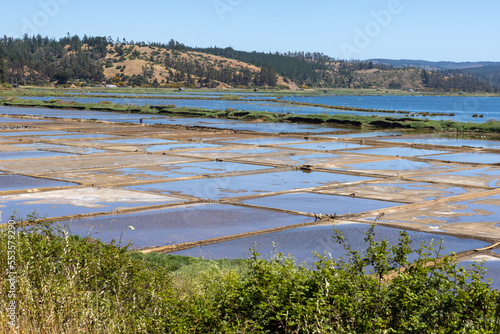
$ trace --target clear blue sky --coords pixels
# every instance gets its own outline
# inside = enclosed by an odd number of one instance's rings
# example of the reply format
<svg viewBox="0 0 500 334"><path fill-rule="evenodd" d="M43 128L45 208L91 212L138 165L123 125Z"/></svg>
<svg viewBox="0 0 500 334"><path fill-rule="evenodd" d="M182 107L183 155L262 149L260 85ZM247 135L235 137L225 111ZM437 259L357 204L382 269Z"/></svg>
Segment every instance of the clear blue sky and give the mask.
<svg viewBox="0 0 500 334"><path fill-rule="evenodd" d="M2 19L0 23L0 34L19 37L26 33L59 38L69 33L73 35L105 36L136 41L168 42L172 38L190 46L231 46L236 49L248 51L313 51L322 52L332 57L346 59L361 59L376 58L466 61L500 61L500 0L486 0L474 2L468 0L321 0L306 1L290 0L165 0L159 1L145 0L139 1L119 0L24 0L20 1L5 1L2 5Z"/></svg>

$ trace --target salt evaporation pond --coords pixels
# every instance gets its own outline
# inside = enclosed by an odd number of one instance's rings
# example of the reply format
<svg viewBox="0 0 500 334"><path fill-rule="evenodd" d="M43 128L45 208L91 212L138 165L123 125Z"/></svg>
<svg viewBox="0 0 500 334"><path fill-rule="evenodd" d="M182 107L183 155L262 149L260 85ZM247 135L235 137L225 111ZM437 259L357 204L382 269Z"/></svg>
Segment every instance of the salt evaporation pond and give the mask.
<svg viewBox="0 0 500 334"><path fill-rule="evenodd" d="M253 171L266 169L270 169L271 167L228 162L209 161L205 162L178 164L155 166L149 169L145 167L141 168L124 168L113 170L114 172L121 173L125 175L138 175L140 179L163 178L167 179L172 178L188 177L200 175L215 174L221 174L238 172ZM111 170L105 170L101 172L107 173Z"/></svg>
<svg viewBox="0 0 500 334"><path fill-rule="evenodd" d="M206 143L187 142L187 143L170 144L162 145L155 145L144 149L148 152L173 151L175 150L198 149L202 149L220 147L223 145L210 144Z"/></svg>
<svg viewBox="0 0 500 334"><path fill-rule="evenodd" d="M337 215L365 212L401 205L400 203L362 198L311 193L293 193L259 198L242 201L242 203L271 208L309 213Z"/></svg>
<svg viewBox="0 0 500 334"><path fill-rule="evenodd" d="M290 254L295 257L298 263L304 262L310 265L316 260L312 252L331 254L332 258L339 258L347 255L346 249L334 239L334 228L340 231L344 236L346 243L354 250L366 250L367 244L364 240L365 234L369 229L371 225L354 223L353 224L329 225L321 225L305 227L235 240L199 247L172 253L176 255L185 255L195 257L202 257L206 259L222 259L249 258L250 250L255 248L262 257L269 258L274 254L273 242L277 251L286 254ZM420 232L407 231L412 241L412 249L417 249L419 243L439 242L443 238L444 253L465 251L488 246L487 242ZM397 243L401 230L378 226L374 226L374 237L375 241L387 240L392 246ZM415 255L411 258L415 259Z"/></svg>
<svg viewBox="0 0 500 334"><path fill-rule="evenodd" d="M378 161L353 164L341 166L347 171L373 173L378 173L387 175L412 174L420 174L424 172L433 172L447 170L453 167L446 165L435 165L427 162L415 161L404 159L396 159L394 160Z"/></svg>
<svg viewBox="0 0 500 334"><path fill-rule="evenodd" d="M85 147L78 147L62 145L42 143L35 143L31 144L26 144L12 145L16 147L33 149L45 151L53 151L74 154L81 154L85 155L106 153L106 151L104 150L97 149Z"/></svg>
<svg viewBox="0 0 500 334"><path fill-rule="evenodd" d="M483 265L487 269L487 273L484 276L483 281L491 280L491 288L493 289L500 290L500 258L490 257L484 261ZM484 258L482 255L477 257L472 257L471 259L460 261L457 265L467 268L475 262L480 264Z"/></svg>
<svg viewBox="0 0 500 334"><path fill-rule="evenodd" d="M318 172L305 173L301 171L288 171L284 172L265 173L257 176L253 175L213 178L139 185L124 187L127 189L162 193L174 195L186 195L206 199L221 199L227 197L235 197L253 195L264 193L306 188L311 188L326 185L369 180L371 178L365 177L341 174Z"/></svg>
<svg viewBox="0 0 500 334"><path fill-rule="evenodd" d="M224 141L224 143L244 144L251 145L270 145L283 144L301 142L307 141L306 139L300 138L278 137L270 137L268 138L256 138L248 139L234 140Z"/></svg>
<svg viewBox="0 0 500 334"><path fill-rule="evenodd" d="M342 150L347 149L364 148L368 148L371 146L362 145L346 142L321 142L313 141L315 142L300 144L294 144L280 145L280 147L285 147L297 149L301 149L318 150L322 151L333 150Z"/></svg>
<svg viewBox="0 0 500 334"><path fill-rule="evenodd" d="M0 136L6 136L10 137L17 136L40 136L59 135L64 135L73 134L75 133L64 131L0 131Z"/></svg>
<svg viewBox="0 0 500 334"><path fill-rule="evenodd" d="M184 123L178 119L170 117L160 118L156 115L140 114L124 114L112 112L104 112L73 110L59 110L44 108L26 108L8 107L0 106L0 114L28 115L42 117L51 117L96 120L114 122L128 122L139 123L142 118L143 123L156 124L176 124L196 126L202 125L206 121L207 126L224 129L231 129L243 131L252 131L274 133L286 132L291 133L314 132L327 132L346 131L345 129L333 128L327 125L307 124L277 123L253 123L233 120L217 119L216 123L209 123L206 118L194 118L190 119L182 118L187 121Z"/></svg>
<svg viewBox="0 0 500 334"><path fill-rule="evenodd" d="M169 245L215 238L285 226L309 222L309 217L287 214L270 210L246 208L237 206L216 204L194 204L158 210L153 210L121 215L112 215L60 222L62 226L69 225L70 230L73 234L98 238L105 242L113 240L121 240L124 245L130 240L133 244L132 248L143 248Z"/></svg>
<svg viewBox="0 0 500 334"><path fill-rule="evenodd" d="M0 124L3 123L35 123L46 122L46 120L31 119L13 118L0 117Z"/></svg>
<svg viewBox="0 0 500 334"><path fill-rule="evenodd" d="M482 168L477 168L440 174L441 175L435 176L428 176L420 177L421 179L425 179L430 181L434 181L449 182L458 183L466 185L480 186L487 187L498 187L500 180L500 168L494 167L486 167Z"/></svg>
<svg viewBox="0 0 500 334"><path fill-rule="evenodd" d="M45 158L64 157L75 156L72 154L58 152L44 151L21 151L19 152L0 152L0 160L13 160L24 159Z"/></svg>
<svg viewBox="0 0 500 334"><path fill-rule="evenodd" d="M447 153L449 152L437 150L420 149L404 147L390 147L388 148L378 148L372 149L351 151L351 152L361 154L367 154L382 155L391 156L410 157L439 154Z"/></svg>
<svg viewBox="0 0 500 334"><path fill-rule="evenodd" d="M463 139L457 138L435 137L421 137L417 138L397 138L381 139L382 141L403 143L424 144L432 145L455 146L459 147L466 146L480 148L487 148L500 149L500 141L484 140Z"/></svg>
<svg viewBox="0 0 500 334"><path fill-rule="evenodd" d="M473 163L491 164L495 164L500 163L500 154L496 153L468 152L470 153L459 153L442 155L424 156L420 156L420 158L433 159L438 160L458 162Z"/></svg>
<svg viewBox="0 0 500 334"><path fill-rule="evenodd" d="M184 199L174 197L139 193L131 191L101 188L78 188L76 189L67 189L43 192L44 193L34 193L0 196L0 208L5 208L8 215L12 213L14 208L20 217L26 217L33 212L34 208L41 217L54 217L69 216L92 213L105 213L128 208L144 207L148 206L187 201Z"/></svg>
<svg viewBox="0 0 500 334"><path fill-rule="evenodd" d="M11 174L6 174L2 173L0 176L0 191L4 191L21 190L39 188L65 187L78 185L77 184L69 182L48 179L42 178L37 178L28 176Z"/></svg>

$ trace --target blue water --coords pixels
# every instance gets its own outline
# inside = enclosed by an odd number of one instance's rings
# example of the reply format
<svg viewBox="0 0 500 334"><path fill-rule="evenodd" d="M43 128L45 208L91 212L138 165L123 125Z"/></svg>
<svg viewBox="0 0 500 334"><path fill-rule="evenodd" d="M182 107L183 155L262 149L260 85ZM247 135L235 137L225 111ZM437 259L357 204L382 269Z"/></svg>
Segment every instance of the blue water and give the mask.
<svg viewBox="0 0 500 334"><path fill-rule="evenodd" d="M345 129L334 128L328 125L316 124L267 123L254 123L236 120L200 118L185 118L159 117L158 115L136 114L124 114L112 112L87 111L75 110L59 110L44 108L34 108L8 107L0 106L0 114L15 115L29 115L43 117L50 117L76 119L97 120L113 122L122 122L139 123L142 118L144 124L175 124L195 126L207 126L226 129L244 130L273 133L287 132L291 133L310 132L318 133L323 132L345 131Z"/></svg>
<svg viewBox="0 0 500 334"><path fill-rule="evenodd" d="M434 137L424 136L426 137L410 138L398 138L380 139L384 141L401 143L428 144L432 145L455 146L469 146L479 148L487 148L500 149L500 141L486 140L478 140L468 139L454 138L438 137Z"/></svg>
<svg viewBox="0 0 500 334"><path fill-rule="evenodd" d="M428 156L421 156L421 158L441 160L448 161L459 162L472 163L495 164L500 163L500 155L495 153L469 152L471 153L461 153L440 155Z"/></svg>
<svg viewBox="0 0 500 334"><path fill-rule="evenodd" d="M364 237L370 225L360 224L332 225L311 226L230 241L190 249L174 253L180 255L185 255L197 257L202 256L207 259L234 258L249 258L249 249L254 248L264 257L271 257L273 253L273 242L279 252L290 254L296 258L298 263L303 262L310 264L317 260L311 252L317 252L321 254L326 251L330 253L333 258L347 257L347 252L342 245L335 241L333 230L338 230L344 235L346 243L354 250L365 250L367 246ZM423 242L427 245L432 242L439 242L443 237L443 255L452 252L459 252L487 246L486 242L419 232L406 231L412 240L412 249L417 249L419 243ZM392 245L397 245L400 230L386 227L376 226L374 230L375 234L375 241L386 240ZM417 254L412 254L410 258L415 259Z"/></svg>
<svg viewBox="0 0 500 334"><path fill-rule="evenodd" d="M457 97L427 96L321 96L316 96L314 97L284 97L282 100L338 106L344 106L371 109L419 112L446 113L455 113L454 117L447 116L429 117L431 119L451 119L455 121L485 122L489 119L493 119L500 120L500 97L469 97L465 96ZM483 118L472 118L473 114L483 115Z"/></svg>
<svg viewBox="0 0 500 334"><path fill-rule="evenodd" d="M344 214L357 213L381 209L400 205L399 203L361 198L355 198L344 196L331 195L311 193L293 193L274 196L265 197L243 201L243 203L272 208L311 213L324 214L325 212L329 214Z"/></svg>
<svg viewBox="0 0 500 334"><path fill-rule="evenodd" d="M153 192L157 192L174 195L179 194L213 200L228 197L236 197L296 189L311 188L324 185L363 181L371 179L367 177L349 175L320 172L304 173L300 171L287 171L285 172L265 173L258 176L251 175L213 178L151 184L130 186L124 189Z"/></svg>
<svg viewBox="0 0 500 334"><path fill-rule="evenodd" d="M389 110L414 112L447 113L454 113L456 116L414 116L420 118L426 117L430 119L451 120L463 122L485 122L491 119L500 120L500 97L469 97L465 96L457 97L425 96L327 96L297 97L284 97L281 101L290 101L329 105L355 107L368 109ZM179 107L197 107L209 109L220 109L233 108L241 110L249 110L303 114L311 114L315 113L367 115L371 113L364 112L348 111L317 107L291 105L283 103L276 103L261 101L225 101L203 100L159 99L102 98L64 98L60 100L71 100L79 102L90 102L95 103L106 100L117 104L156 105L174 104ZM403 114L383 113L377 112L373 113L381 116L408 117ZM29 99L49 100L57 97L29 97ZM472 117L472 114L483 115L483 117ZM214 94L206 94L209 96Z"/></svg>

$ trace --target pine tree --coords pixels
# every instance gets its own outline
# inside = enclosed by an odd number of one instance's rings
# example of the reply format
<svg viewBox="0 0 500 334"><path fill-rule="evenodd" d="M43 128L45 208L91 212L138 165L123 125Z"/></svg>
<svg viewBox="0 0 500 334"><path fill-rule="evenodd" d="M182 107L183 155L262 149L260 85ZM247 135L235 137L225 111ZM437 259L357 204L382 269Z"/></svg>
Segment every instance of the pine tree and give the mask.
<svg viewBox="0 0 500 334"><path fill-rule="evenodd" d="M6 80L6 68L4 59L0 54L0 83L4 83Z"/></svg>

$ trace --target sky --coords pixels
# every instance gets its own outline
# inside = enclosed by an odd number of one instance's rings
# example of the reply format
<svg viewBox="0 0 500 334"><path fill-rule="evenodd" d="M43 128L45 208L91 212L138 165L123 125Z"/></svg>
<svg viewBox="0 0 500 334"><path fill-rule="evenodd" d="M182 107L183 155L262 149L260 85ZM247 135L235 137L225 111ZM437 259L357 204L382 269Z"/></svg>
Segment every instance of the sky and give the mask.
<svg viewBox="0 0 500 334"><path fill-rule="evenodd" d="M147 0L136 1L124 0L36 0L8 1L4 0L1 7L3 15L0 21L0 36L18 37L37 34L57 39L67 35L110 36L114 39L167 43L171 38L189 46L207 47L211 46L228 47L243 51L280 52L295 51L320 52L337 59L366 59L379 58L439 61L500 61L500 0L485 0L473 2L469 0L302 0L166 0L159 1Z"/></svg>

